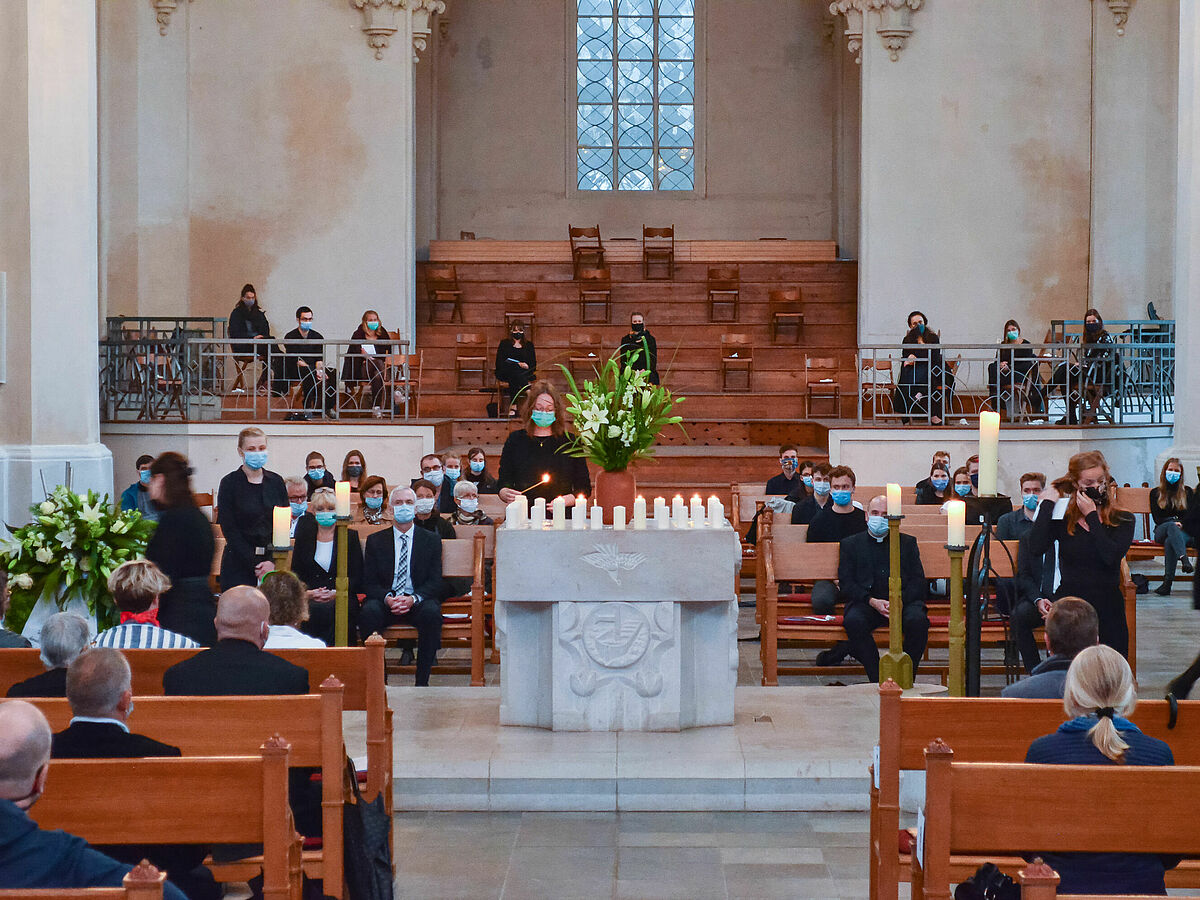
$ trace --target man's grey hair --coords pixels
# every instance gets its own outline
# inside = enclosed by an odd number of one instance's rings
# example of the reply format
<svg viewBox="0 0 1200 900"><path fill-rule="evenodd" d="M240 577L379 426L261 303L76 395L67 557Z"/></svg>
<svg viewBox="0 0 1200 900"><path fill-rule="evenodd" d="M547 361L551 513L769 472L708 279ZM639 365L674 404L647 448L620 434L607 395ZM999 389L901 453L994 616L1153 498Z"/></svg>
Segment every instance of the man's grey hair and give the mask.
<svg viewBox="0 0 1200 900"><path fill-rule="evenodd" d="M124 655L116 648L93 648L77 657L68 668L66 680L66 695L75 716L100 717L110 716L116 709L125 691L131 689L131 669Z"/></svg>
<svg viewBox="0 0 1200 900"><path fill-rule="evenodd" d="M296 475L286 477L284 480L285 487L292 486L296 486L304 488L307 492L307 486L304 477Z"/></svg>
<svg viewBox="0 0 1200 900"><path fill-rule="evenodd" d="M389 497L390 502L394 505L401 494L405 492L412 494L415 498L415 491L410 487L406 485L402 485L394 488Z"/></svg>
<svg viewBox="0 0 1200 900"><path fill-rule="evenodd" d="M473 482L466 480L459 480L454 487L453 495L455 499L459 499L469 493L474 494L478 494L478 485Z"/></svg>
<svg viewBox="0 0 1200 900"><path fill-rule="evenodd" d="M41 659L46 669L65 668L80 655L90 642L89 626L86 620L75 613L61 612L52 615L43 623L40 634Z"/></svg>
<svg viewBox="0 0 1200 900"><path fill-rule="evenodd" d="M33 704L20 700L8 700L0 705L0 799L17 800L29 794L38 771L49 761L51 745L51 730L44 715Z"/></svg>

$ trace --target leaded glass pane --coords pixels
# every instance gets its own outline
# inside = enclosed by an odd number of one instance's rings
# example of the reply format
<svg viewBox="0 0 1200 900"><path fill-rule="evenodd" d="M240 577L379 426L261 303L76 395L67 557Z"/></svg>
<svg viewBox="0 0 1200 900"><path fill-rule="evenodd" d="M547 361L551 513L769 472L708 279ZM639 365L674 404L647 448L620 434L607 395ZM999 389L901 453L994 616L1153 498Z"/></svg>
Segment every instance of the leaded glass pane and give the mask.
<svg viewBox="0 0 1200 900"><path fill-rule="evenodd" d="M693 103L694 64L690 62L672 62L664 61L659 64L658 90L660 103Z"/></svg>
<svg viewBox="0 0 1200 900"><path fill-rule="evenodd" d="M578 178L577 187L582 190L613 190L612 171L613 154L611 149L585 149L581 148L578 152L578 162L577 166Z"/></svg>
<svg viewBox="0 0 1200 900"><path fill-rule="evenodd" d="M625 16L652 16L654 13L654 4L653 0L618 0L618 15Z"/></svg>
<svg viewBox="0 0 1200 900"><path fill-rule="evenodd" d="M685 16L689 17L694 16L694 0L659 0L659 14L664 17L673 16Z"/></svg>
<svg viewBox="0 0 1200 900"><path fill-rule="evenodd" d="M580 18L587 16L612 16L614 12L614 4L613 0L579 0L578 7L578 14Z"/></svg>

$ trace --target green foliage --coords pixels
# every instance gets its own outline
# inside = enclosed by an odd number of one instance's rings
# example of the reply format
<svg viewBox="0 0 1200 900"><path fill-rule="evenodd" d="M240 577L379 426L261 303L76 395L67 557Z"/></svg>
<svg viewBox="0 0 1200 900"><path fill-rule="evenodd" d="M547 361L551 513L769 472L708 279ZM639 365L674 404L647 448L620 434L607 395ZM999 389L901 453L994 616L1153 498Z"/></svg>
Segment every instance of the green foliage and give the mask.
<svg viewBox="0 0 1200 900"><path fill-rule="evenodd" d="M622 366L616 354L599 369L595 380L587 380L579 387L568 368L561 365L569 386L565 404L575 420L576 435L565 451L571 455L585 458L607 471L622 471L635 461L653 458L654 444L662 429L670 425L681 426L682 416L672 414L674 407L685 399L674 395L666 388L650 383L647 371Z"/></svg>
<svg viewBox="0 0 1200 900"><path fill-rule="evenodd" d="M119 511L111 505L109 495L101 497L91 490L83 497L60 485L42 502L31 507L33 522L12 531L12 536L0 543L0 563L9 574L10 604L5 623L12 630L20 632L38 600L44 596L55 600L61 610L70 596L81 597L96 617L100 630L118 623L118 612L107 588L108 576L123 562L142 557L156 525L134 511Z"/></svg>

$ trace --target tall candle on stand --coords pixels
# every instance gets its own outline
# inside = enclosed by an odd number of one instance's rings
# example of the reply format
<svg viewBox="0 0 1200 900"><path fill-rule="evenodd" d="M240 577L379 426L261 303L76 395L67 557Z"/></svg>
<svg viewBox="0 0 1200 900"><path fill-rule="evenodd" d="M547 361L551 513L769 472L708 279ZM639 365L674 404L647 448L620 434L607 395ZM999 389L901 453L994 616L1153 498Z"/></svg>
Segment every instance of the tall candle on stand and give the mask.
<svg viewBox="0 0 1200 900"><path fill-rule="evenodd" d="M572 512L572 526L573 530L581 530L587 528L587 499L582 494L576 497Z"/></svg>
<svg viewBox="0 0 1200 900"><path fill-rule="evenodd" d="M626 530L626 507L617 505L613 509L613 524L614 530Z"/></svg>
<svg viewBox="0 0 1200 900"><path fill-rule="evenodd" d="M598 504L594 504L591 508L591 519L590 526L591 530L602 530L603 526L603 508Z"/></svg>
<svg viewBox="0 0 1200 900"><path fill-rule="evenodd" d="M995 496L997 491L998 448L1000 417L998 412L984 411L980 417L978 491L981 496Z"/></svg>
<svg viewBox="0 0 1200 900"><path fill-rule="evenodd" d="M561 496L554 498L552 502L552 526L554 530L565 530L566 526L566 517L565 498Z"/></svg>
<svg viewBox="0 0 1200 900"><path fill-rule="evenodd" d="M339 481L335 483L335 513L338 518L346 518L350 516L350 484L346 481Z"/></svg>
<svg viewBox="0 0 1200 900"><path fill-rule="evenodd" d="M896 517L901 515L901 490L899 484L887 484L886 488L887 506L887 515L890 517Z"/></svg>
<svg viewBox="0 0 1200 900"><path fill-rule="evenodd" d="M947 519L947 545L954 547L965 547L965 503L960 500L952 500L946 503Z"/></svg>
<svg viewBox="0 0 1200 900"><path fill-rule="evenodd" d="M637 496L634 502L633 511L633 528L636 530L645 530L647 526L646 502L643 496Z"/></svg>
<svg viewBox="0 0 1200 900"><path fill-rule="evenodd" d="M273 512L272 544L275 549L288 548L290 541L291 510L289 506L274 507Z"/></svg>
<svg viewBox="0 0 1200 900"><path fill-rule="evenodd" d="M655 498L654 503L654 520L656 524L656 529L662 530L670 527L670 519L666 499L660 496Z"/></svg>

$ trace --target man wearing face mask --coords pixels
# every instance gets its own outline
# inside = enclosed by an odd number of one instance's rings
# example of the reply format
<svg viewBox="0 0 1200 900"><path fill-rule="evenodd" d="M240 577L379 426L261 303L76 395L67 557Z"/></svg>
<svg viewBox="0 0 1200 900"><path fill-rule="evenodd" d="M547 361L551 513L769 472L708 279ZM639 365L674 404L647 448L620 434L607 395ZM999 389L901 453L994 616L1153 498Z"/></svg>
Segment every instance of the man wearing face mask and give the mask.
<svg viewBox="0 0 1200 900"><path fill-rule="evenodd" d="M150 497L148 488L151 475L150 468L155 458L144 454L138 457L136 464L139 480L131 484L121 495L120 506L121 511L131 510L141 513L142 517L151 521L158 521L159 514L158 509Z"/></svg>
<svg viewBox="0 0 1200 900"><path fill-rule="evenodd" d="M364 585L366 597L359 615L359 629L363 639L393 623L411 625L417 629L416 686L427 686L441 638L441 604L446 593L442 573L442 541L431 531L415 527L417 495L410 487L399 487L392 491L393 528L371 534L366 541L364 565Z"/></svg>
<svg viewBox="0 0 1200 900"><path fill-rule="evenodd" d="M441 497L445 483L445 472L442 457L436 454L427 454L420 459L421 476L411 480L410 487L416 488L417 484L422 480L426 481L434 490L434 509L442 509ZM447 492L453 491L453 486L449 485Z"/></svg>
<svg viewBox="0 0 1200 900"><path fill-rule="evenodd" d="M892 610L889 601L890 547L886 496L881 495L871 499L867 509L867 531L845 538L840 545L839 586L845 609L843 622L851 654L862 663L870 681L879 682L879 652L872 634L876 629L887 625L891 614L902 615L903 648L912 660L914 676L926 647L929 624L926 608L928 590L916 540L911 535L899 534L902 610Z"/></svg>
<svg viewBox="0 0 1200 900"><path fill-rule="evenodd" d="M647 371L650 383L657 385L661 382L657 370L657 348L656 339L645 326L643 314L636 312L631 315L631 331L622 338L618 352L623 363L634 370Z"/></svg>
<svg viewBox="0 0 1200 900"><path fill-rule="evenodd" d="M336 415L337 383L336 372L324 366L322 345L305 346L305 342L318 342L324 340L324 336L313 327L314 319L312 310L307 306L301 306L296 311L297 327L285 335L284 373L289 385L300 382L303 404L306 410L317 409L328 415Z"/></svg>
<svg viewBox="0 0 1200 900"><path fill-rule="evenodd" d="M832 468L828 463L822 462L814 466L812 472L812 495L799 500L792 510L790 524L810 524L817 513L829 505L831 492L830 475Z"/></svg>
<svg viewBox="0 0 1200 900"><path fill-rule="evenodd" d="M291 514L290 535L294 540L298 521L308 513L308 496L307 479L297 476L290 476L284 480Z"/></svg>
<svg viewBox="0 0 1200 900"><path fill-rule="evenodd" d="M829 471L830 502L813 516L807 532L807 541L815 543L834 543L866 529L866 520L862 508L854 503L852 495L857 481L853 470L846 466L837 466Z"/></svg>
<svg viewBox="0 0 1200 900"><path fill-rule="evenodd" d="M1020 476L1021 507L1000 517L996 526L996 536L999 540L1019 542L1018 567L1015 578L1002 578L997 580L997 598L1002 610L1006 604L1010 611L1010 627L1027 672L1031 671L1040 661L1034 629L1040 626L1050 609L1053 592L1054 557L1052 551L1041 554L1032 553L1028 547L1028 535L1032 530L1041 496L1045 486L1045 474L1031 471Z"/></svg>
<svg viewBox="0 0 1200 900"><path fill-rule="evenodd" d="M504 383L508 407L512 409L518 396L536 378L536 352L532 340L527 338L524 323L518 320L513 322L510 331L510 337L501 341L497 349L495 373L498 382Z"/></svg>
<svg viewBox="0 0 1200 900"><path fill-rule="evenodd" d="M769 496L764 505L779 516L790 517L796 504L809 496L812 478L811 474L812 466L811 462L805 461L804 465L808 467L808 480L806 485L799 474L801 466L798 457L798 452L795 446L789 444L779 447L781 473L771 477L766 483L764 493ZM760 513L756 513L747 532L745 540L751 544L756 544L758 523Z"/></svg>

